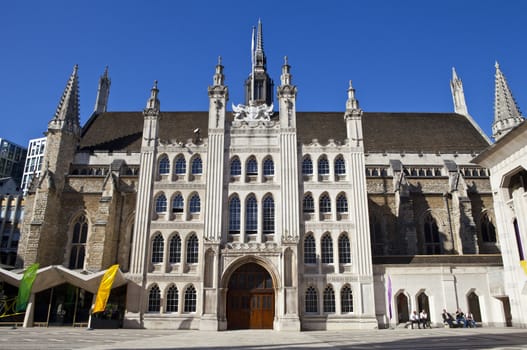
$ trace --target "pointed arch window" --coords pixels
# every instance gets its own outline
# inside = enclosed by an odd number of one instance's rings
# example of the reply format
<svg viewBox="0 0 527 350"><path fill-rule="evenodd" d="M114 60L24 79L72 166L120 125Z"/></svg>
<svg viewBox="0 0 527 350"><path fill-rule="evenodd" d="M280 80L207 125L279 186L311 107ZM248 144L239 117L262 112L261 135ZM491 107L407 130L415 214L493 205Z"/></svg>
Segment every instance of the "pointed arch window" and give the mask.
<svg viewBox="0 0 527 350"><path fill-rule="evenodd" d="M425 254L433 255L437 254L441 254L441 244L438 226L435 220L429 212L425 217L424 224L424 242Z"/></svg>
<svg viewBox="0 0 527 350"><path fill-rule="evenodd" d="M251 157L247 162L246 171L247 175L257 175L258 173L258 165L256 159L253 157Z"/></svg>
<svg viewBox="0 0 527 350"><path fill-rule="evenodd" d="M188 264L193 264L198 263L199 245L198 239L196 235L192 234L188 240L187 243L187 255L186 259Z"/></svg>
<svg viewBox="0 0 527 350"><path fill-rule="evenodd" d="M234 157L236 158L232 159L230 167L230 172L231 176L240 176L241 174L241 163L239 159L240 158Z"/></svg>
<svg viewBox="0 0 527 350"><path fill-rule="evenodd" d="M333 288L329 285L325 288L323 296L323 312L326 313L334 313L335 311L335 294Z"/></svg>
<svg viewBox="0 0 527 350"><path fill-rule="evenodd" d="M274 174L274 163L272 159L273 158L267 158L264 160L263 167L264 176L273 176Z"/></svg>
<svg viewBox="0 0 527 350"><path fill-rule="evenodd" d="M171 285L167 292L166 297L166 312L177 312L178 310L178 290L176 286L175 285Z"/></svg>
<svg viewBox="0 0 527 350"><path fill-rule="evenodd" d="M200 202L200 198L198 194L194 194L190 199L190 203L189 210L191 214L195 214L200 212L201 205Z"/></svg>
<svg viewBox="0 0 527 350"><path fill-rule="evenodd" d="M313 164L311 159L310 156L305 156L302 163L302 174L306 176L308 176L313 174Z"/></svg>
<svg viewBox="0 0 527 350"><path fill-rule="evenodd" d="M202 174L202 161L200 157L198 156L193 159L192 164L191 171L193 175L198 175Z"/></svg>
<svg viewBox="0 0 527 350"><path fill-rule="evenodd" d="M335 160L334 164L335 168L335 174L338 175L345 175L346 173L346 168L344 159L342 156L338 156Z"/></svg>
<svg viewBox="0 0 527 350"><path fill-rule="evenodd" d="M181 259L181 239L178 234L176 234L170 239L169 250L169 263L174 264L180 263Z"/></svg>
<svg viewBox="0 0 527 350"><path fill-rule="evenodd" d="M344 313L349 313L353 312L353 296L351 288L347 285L341 289L341 312Z"/></svg>
<svg viewBox="0 0 527 350"><path fill-rule="evenodd" d="M351 263L350 241L349 240L348 236L344 233L339 237L338 243L339 259L339 263L342 264L347 264Z"/></svg>
<svg viewBox="0 0 527 350"><path fill-rule="evenodd" d="M337 203L336 201L337 209L337 213L341 214L349 212L348 211L348 204L347 199L345 194L340 194L337 198Z"/></svg>
<svg viewBox="0 0 527 350"><path fill-rule="evenodd" d="M73 227L73 232L72 237L69 264L69 269L83 269L84 267L85 254L87 238L88 230L88 223L86 217L82 214L76 221Z"/></svg>
<svg viewBox="0 0 527 350"><path fill-rule="evenodd" d="M181 194L177 194L173 199L172 204L172 212L175 213L182 213L184 210L184 200L182 195Z"/></svg>
<svg viewBox="0 0 527 350"><path fill-rule="evenodd" d="M152 241L152 247L151 262L155 264L156 263L161 263L163 260L164 244L164 240L161 234L159 233L155 235Z"/></svg>
<svg viewBox="0 0 527 350"><path fill-rule="evenodd" d="M154 285L150 288L149 292L148 303L148 312L157 313L161 312L160 311L161 300L160 295L160 290L158 286Z"/></svg>
<svg viewBox="0 0 527 350"><path fill-rule="evenodd" d="M197 300L196 290L193 285L191 285L186 289L185 293L184 306L184 312L188 313L191 312L196 312Z"/></svg>
<svg viewBox="0 0 527 350"><path fill-rule="evenodd" d="M240 222L241 218L240 207L240 201L237 195L236 195L231 198L231 199L229 203L229 232L232 234L236 234L240 232Z"/></svg>
<svg viewBox="0 0 527 350"><path fill-rule="evenodd" d="M497 241L495 226L494 225L490 219L488 213L484 213L481 220L481 233L483 242L492 243L496 243Z"/></svg>
<svg viewBox="0 0 527 350"><path fill-rule="evenodd" d="M312 196L310 195L312 194L307 194L304 196L303 203L303 212L306 213L314 213L315 210L314 205L314 201Z"/></svg>
<svg viewBox="0 0 527 350"><path fill-rule="evenodd" d="M318 297L316 289L311 286L306 290L305 297L305 312L308 313L318 313Z"/></svg>
<svg viewBox="0 0 527 350"><path fill-rule="evenodd" d="M320 198L319 202L320 212L323 213L331 213L331 200L327 194L323 194Z"/></svg>
<svg viewBox="0 0 527 350"><path fill-rule="evenodd" d="M263 204L263 232L266 233L274 233L275 223L275 210L273 197L269 195L264 199Z"/></svg>
<svg viewBox="0 0 527 350"><path fill-rule="evenodd" d="M321 257L322 263L329 264L333 263L333 248L332 239L330 235L329 234L325 234L322 238L321 243Z"/></svg>
<svg viewBox="0 0 527 350"><path fill-rule="evenodd" d="M160 158L159 163L159 173L160 175L164 175L169 174L170 170L170 161L168 157L169 156L164 155Z"/></svg>
<svg viewBox="0 0 527 350"><path fill-rule="evenodd" d="M258 222L258 207L256 199L254 195L250 195L252 196L249 196L246 202L246 225L245 230L247 234L255 233L257 232Z"/></svg>
<svg viewBox="0 0 527 350"><path fill-rule="evenodd" d="M158 196L156 200L156 213L165 213L167 210L167 200L165 195L163 194L162 194Z"/></svg>
<svg viewBox="0 0 527 350"><path fill-rule="evenodd" d="M179 175L183 175L186 174L186 161L184 156L182 155L178 155L175 161L175 174Z"/></svg>
<svg viewBox="0 0 527 350"><path fill-rule="evenodd" d="M316 244L313 235L310 234L305 237L304 242L304 263L307 264L315 264L316 262Z"/></svg>
<svg viewBox="0 0 527 350"><path fill-rule="evenodd" d="M327 158L325 157L327 156L321 156L318 161L318 174L321 175L329 175L329 163Z"/></svg>

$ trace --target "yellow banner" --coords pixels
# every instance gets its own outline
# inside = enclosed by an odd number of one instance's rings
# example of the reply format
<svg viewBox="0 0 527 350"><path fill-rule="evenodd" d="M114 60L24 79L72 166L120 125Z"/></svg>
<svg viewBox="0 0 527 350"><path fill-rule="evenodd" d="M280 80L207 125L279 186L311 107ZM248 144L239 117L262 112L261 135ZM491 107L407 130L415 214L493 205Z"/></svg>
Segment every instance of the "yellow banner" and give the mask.
<svg viewBox="0 0 527 350"><path fill-rule="evenodd" d="M101 312L105 309L107 301L109 297L111 289L113 283L117 272L119 268L119 264L115 264L108 269L101 280L98 290L95 304L94 308L93 313Z"/></svg>
<svg viewBox="0 0 527 350"><path fill-rule="evenodd" d="M527 261L525 260L520 260L520 264L523 269L525 273L526 275L527 273Z"/></svg>

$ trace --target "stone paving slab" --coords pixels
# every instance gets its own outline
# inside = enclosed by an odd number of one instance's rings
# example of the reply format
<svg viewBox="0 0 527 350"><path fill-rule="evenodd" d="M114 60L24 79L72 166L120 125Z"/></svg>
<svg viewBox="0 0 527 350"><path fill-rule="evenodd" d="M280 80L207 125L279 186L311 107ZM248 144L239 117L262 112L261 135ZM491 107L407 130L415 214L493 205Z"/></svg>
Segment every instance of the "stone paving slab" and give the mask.
<svg viewBox="0 0 527 350"><path fill-rule="evenodd" d="M88 330L80 328L22 328L14 329L0 326L0 349L12 350L23 349L27 350L42 349L175 349L236 350L246 349L251 350L278 349L375 349L405 350L412 349L441 349L522 350L527 349L527 329L502 328L454 329L443 328L419 330L394 329L388 330L326 331L298 332L281 332L269 330L247 330L216 332L177 330L135 330L129 329L107 330Z"/></svg>

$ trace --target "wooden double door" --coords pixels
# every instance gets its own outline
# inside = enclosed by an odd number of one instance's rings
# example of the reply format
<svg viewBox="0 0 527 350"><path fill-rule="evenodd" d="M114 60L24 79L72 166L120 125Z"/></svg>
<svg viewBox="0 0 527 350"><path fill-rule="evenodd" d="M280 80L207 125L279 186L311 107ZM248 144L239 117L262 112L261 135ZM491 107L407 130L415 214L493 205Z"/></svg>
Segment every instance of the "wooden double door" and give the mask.
<svg viewBox="0 0 527 350"><path fill-rule="evenodd" d="M271 278L269 274L264 268L257 264L253 263L249 263L238 268L231 277L227 296L227 320L229 329L272 329L273 325L275 304L274 299L274 291Z"/></svg>

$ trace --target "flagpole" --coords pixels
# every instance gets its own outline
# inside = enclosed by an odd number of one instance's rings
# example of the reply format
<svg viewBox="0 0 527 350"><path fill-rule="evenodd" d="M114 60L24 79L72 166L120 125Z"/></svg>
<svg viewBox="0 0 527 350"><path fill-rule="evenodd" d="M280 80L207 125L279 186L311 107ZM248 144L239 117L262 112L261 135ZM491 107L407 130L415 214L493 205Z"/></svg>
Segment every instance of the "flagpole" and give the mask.
<svg viewBox="0 0 527 350"><path fill-rule="evenodd" d="M250 101L254 101L254 97L255 73L255 27L253 26L252 34L251 51L251 60L252 66L251 71L252 69L251 78L251 96Z"/></svg>

